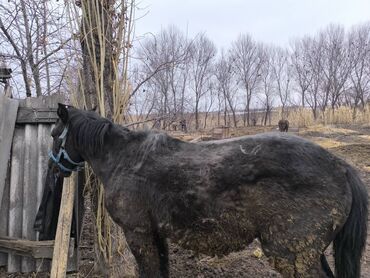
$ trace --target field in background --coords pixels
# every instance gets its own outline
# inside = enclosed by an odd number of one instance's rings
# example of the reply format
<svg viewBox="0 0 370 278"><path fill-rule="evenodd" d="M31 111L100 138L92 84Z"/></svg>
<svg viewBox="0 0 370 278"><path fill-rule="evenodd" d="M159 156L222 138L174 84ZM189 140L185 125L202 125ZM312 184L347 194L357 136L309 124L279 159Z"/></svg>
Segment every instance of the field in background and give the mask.
<svg viewBox="0 0 370 278"><path fill-rule="evenodd" d="M364 110L360 110L345 106L334 109L327 109L325 112L319 111L316 121L310 108L288 108L283 116L280 108L273 110L265 125L265 113L260 110L252 111L250 115L251 122L249 127L253 127L252 123L252 119L256 120L255 128L263 128L264 131L276 129L279 120L283 118L288 119L291 128L297 129L312 126L339 125L349 125L353 124L357 125L370 126L370 103ZM231 114L226 114L226 125L223 112L210 112L208 113L200 113L199 117L200 121L199 129L195 131L195 121L193 113L187 113L182 117L186 120L188 132L201 134L206 133L217 127L226 127L237 130L242 129L248 124L244 123L243 112L236 115L237 125L236 129ZM131 115L127 118L129 124L136 123L131 128L146 129L154 128L156 115L150 115L146 117ZM180 118L169 117L160 121L161 128L170 131L176 131L180 130Z"/></svg>

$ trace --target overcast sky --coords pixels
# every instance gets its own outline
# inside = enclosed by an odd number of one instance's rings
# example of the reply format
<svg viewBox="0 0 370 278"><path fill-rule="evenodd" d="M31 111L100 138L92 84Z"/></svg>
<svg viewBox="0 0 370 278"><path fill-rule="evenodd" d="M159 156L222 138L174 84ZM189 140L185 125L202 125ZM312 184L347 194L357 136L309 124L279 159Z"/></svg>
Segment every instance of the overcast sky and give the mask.
<svg viewBox="0 0 370 278"><path fill-rule="evenodd" d="M177 26L191 37L200 32L206 33L210 39L214 41L218 47L227 47L237 38L240 33L249 33L257 40L286 47L292 38L301 37L306 34L314 34L331 23L339 23L348 29L352 26L363 22L370 21L370 0L228 0L224 1L220 0L136 0L141 10L135 15L139 17L147 14L136 22L136 36L149 32L156 34L162 29L172 24Z"/></svg>

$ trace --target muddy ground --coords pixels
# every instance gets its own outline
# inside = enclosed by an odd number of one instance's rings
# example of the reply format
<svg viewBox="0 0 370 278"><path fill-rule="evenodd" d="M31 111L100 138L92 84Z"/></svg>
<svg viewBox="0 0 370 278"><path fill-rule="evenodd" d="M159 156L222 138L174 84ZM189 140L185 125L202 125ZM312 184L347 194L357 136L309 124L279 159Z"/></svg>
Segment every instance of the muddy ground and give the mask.
<svg viewBox="0 0 370 278"><path fill-rule="evenodd" d="M258 241L255 241L242 252L233 253L226 257L219 258L215 257L213 258L205 256L197 258L189 251L183 250L175 245L170 244L170 271L171 277L196 277L200 278L211 277L282 277L270 267L268 260L261 251ZM296 134L319 144L341 157L356 167L359 171L363 180L368 187L370 193L370 126L337 126L325 127L319 126L314 128L300 129ZM82 258L79 273L67 275L70 277L102 277L94 266L93 242L91 237L92 229L89 219L85 220L85 226L83 232L81 251ZM370 236L368 236L367 245L367 249L364 255L362 265L362 278L370 277ZM14 274L8 277L48 277L47 274L28 275ZM258 133L260 130L258 128L253 131L247 129L244 134ZM326 253L331 264L333 261L330 248ZM243 135L244 131L239 130L234 134ZM0 277L7 277L6 274L0 271ZM367 222L370 224L370 217Z"/></svg>

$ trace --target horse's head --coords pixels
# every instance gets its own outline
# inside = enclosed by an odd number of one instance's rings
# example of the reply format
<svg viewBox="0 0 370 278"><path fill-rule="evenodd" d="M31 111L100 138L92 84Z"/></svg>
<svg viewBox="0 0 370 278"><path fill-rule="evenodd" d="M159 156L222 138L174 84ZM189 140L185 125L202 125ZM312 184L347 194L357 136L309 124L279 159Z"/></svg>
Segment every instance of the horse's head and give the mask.
<svg viewBox="0 0 370 278"><path fill-rule="evenodd" d="M59 118L56 123L56 124L51 133L51 135L53 138L53 143L52 150L50 150L49 155L51 159L58 167L62 176L70 176L73 171L77 171L83 168L84 160L78 152L70 135L71 119L71 114L79 112L78 110L70 106L58 103L58 107L57 114Z"/></svg>

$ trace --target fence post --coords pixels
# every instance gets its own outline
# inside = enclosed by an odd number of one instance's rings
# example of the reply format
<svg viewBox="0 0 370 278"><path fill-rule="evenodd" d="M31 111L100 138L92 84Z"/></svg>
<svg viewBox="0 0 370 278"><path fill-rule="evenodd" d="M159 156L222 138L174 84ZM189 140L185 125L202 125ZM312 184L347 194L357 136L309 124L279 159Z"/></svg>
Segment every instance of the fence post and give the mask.
<svg viewBox="0 0 370 278"><path fill-rule="evenodd" d="M62 278L66 276L68 257L69 246L71 227L73 209L75 190L75 183L74 174L70 178L66 179L63 188L62 195L61 204L58 221L58 225L55 238L55 242L53 255L51 271L50 278Z"/></svg>

